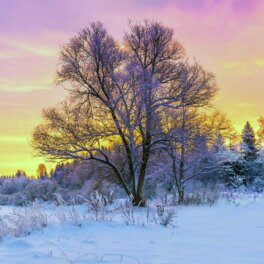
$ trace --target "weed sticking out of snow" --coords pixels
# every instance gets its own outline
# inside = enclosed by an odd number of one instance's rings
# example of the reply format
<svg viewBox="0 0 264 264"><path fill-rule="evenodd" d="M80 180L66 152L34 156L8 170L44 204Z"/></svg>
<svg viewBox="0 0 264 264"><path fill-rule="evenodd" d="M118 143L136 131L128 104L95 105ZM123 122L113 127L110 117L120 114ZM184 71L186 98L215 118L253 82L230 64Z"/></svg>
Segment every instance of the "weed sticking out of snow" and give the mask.
<svg viewBox="0 0 264 264"><path fill-rule="evenodd" d="M54 247L58 251L61 258L62 259L67 263L72 264L86 263L95 264L113 263L134 264L141 264L141 262L136 258L128 255L122 254L117 254L111 253L99 255L99 254L85 252L81 250L80 250L76 256L72 256L58 245L54 243L50 243L50 245ZM54 254L51 250L50 257Z"/></svg>
<svg viewBox="0 0 264 264"><path fill-rule="evenodd" d="M108 208L107 208L109 204L109 200L105 195L101 194L97 191L96 191L92 193L91 192L90 198L85 200L87 201L88 210L93 216L95 221L105 221L110 220L109 217L109 212Z"/></svg>
<svg viewBox="0 0 264 264"><path fill-rule="evenodd" d="M62 264L66 263L79 264L115 264L119 263L130 264L154 264L163 263L170 264L193 263L201 264L222 263L253 263L262 264L264 256L263 248L264 226L264 196L259 194L240 194L233 192L232 197L236 200L221 198L218 203L212 206L169 206L170 202L165 199L149 202L145 208L131 206L128 200L119 200L112 204L105 204L110 221L95 221L94 213L88 210L88 202L81 205L77 204L73 200L66 205L61 200L60 205L42 204L37 201L32 204L21 208L11 207L3 207L0 211L0 233L2 238L0 250L0 263L16 264L37 263ZM22 222L17 220L18 214ZM169 227L174 227L177 223L177 229ZM177 219L175 212L177 208ZM10 218L15 220L10 222Z"/></svg>
<svg viewBox="0 0 264 264"><path fill-rule="evenodd" d="M175 210L173 209L167 208L163 205L157 205L156 208L155 215L154 213L153 219L155 223L161 225L165 227L170 226L176 227L175 226L173 223L175 222L176 214Z"/></svg>
<svg viewBox="0 0 264 264"><path fill-rule="evenodd" d="M47 226L48 222L48 218L41 204L37 200L23 207L13 208L11 214L5 215L1 217L0 225L1 225L0 229L1 234L0 236L7 235L12 235L16 237L24 236L29 235L32 231L37 230L43 230Z"/></svg>
<svg viewBox="0 0 264 264"><path fill-rule="evenodd" d="M134 208L130 200L125 200L122 205L121 203L121 208L122 218L123 220L126 225L134 224L136 223L134 213Z"/></svg>

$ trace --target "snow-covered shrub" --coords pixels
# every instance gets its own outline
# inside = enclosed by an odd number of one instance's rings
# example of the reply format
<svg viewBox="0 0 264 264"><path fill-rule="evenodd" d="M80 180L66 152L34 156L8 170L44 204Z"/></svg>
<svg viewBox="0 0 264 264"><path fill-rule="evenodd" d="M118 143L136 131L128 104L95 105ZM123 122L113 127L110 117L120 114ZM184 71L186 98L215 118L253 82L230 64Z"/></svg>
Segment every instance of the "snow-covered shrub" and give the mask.
<svg viewBox="0 0 264 264"><path fill-rule="evenodd" d="M150 214L151 208L149 207L150 203L149 200L145 207L143 208L139 205L134 207L131 199L123 199L117 203L117 207L113 210L121 213L121 217L123 221L126 225L136 225L140 227L144 227L152 221Z"/></svg>
<svg viewBox="0 0 264 264"><path fill-rule="evenodd" d="M56 198L56 203L57 207L55 210L55 215L57 220L59 224L64 224L67 222L73 223L74 226L81 227L81 223L84 218L80 213L78 210L77 206L76 208L76 203L77 199L72 199L71 204L67 204L65 200L63 199L59 193L55 193L54 195ZM80 197L83 199L85 198Z"/></svg>
<svg viewBox="0 0 264 264"><path fill-rule="evenodd" d="M165 227L170 226L174 226L173 222L174 222L176 217L176 213L174 209L171 209L167 208L163 205L156 205L156 210L153 217L154 222Z"/></svg>
<svg viewBox="0 0 264 264"><path fill-rule="evenodd" d="M124 221L124 222L126 225L135 224L134 210L134 206L133 206L131 201L129 200L125 200L125 202L121 205L121 209L122 217Z"/></svg>
<svg viewBox="0 0 264 264"><path fill-rule="evenodd" d="M29 235L32 231L37 230L41 230L48 225L48 218L41 205L38 201L36 201L32 203L25 207L15 208L12 211L12 213L2 217L2 223L1 225L5 227L6 230L6 234L13 235L17 237Z"/></svg>
<svg viewBox="0 0 264 264"><path fill-rule="evenodd" d="M69 212L69 218L70 222L72 222L74 226L81 227L81 224L82 218L75 205L74 203L73 205L71 205Z"/></svg>
<svg viewBox="0 0 264 264"><path fill-rule="evenodd" d="M0 188L0 193L3 194L10 194L8 195L15 193L23 191L28 184L29 184L30 180L24 177L21 177L17 178L6 178L4 179Z"/></svg>
<svg viewBox="0 0 264 264"><path fill-rule="evenodd" d="M253 181L251 189L256 192L264 192L264 176L258 176L260 177L255 177L254 181Z"/></svg>
<svg viewBox="0 0 264 264"><path fill-rule="evenodd" d="M57 186L57 185L54 181L48 180L34 180L27 185L25 189L25 193L27 197L28 201L33 201L36 199L41 199L46 201L51 200L55 197L54 196L53 194L56 192Z"/></svg>
<svg viewBox="0 0 264 264"><path fill-rule="evenodd" d="M91 193L90 197L87 199L86 200L88 208L88 211L92 214L94 219L97 221L104 221L109 219L108 215L109 213L107 206L109 203L107 197L101 194L97 191L96 191L92 193Z"/></svg>
<svg viewBox="0 0 264 264"><path fill-rule="evenodd" d="M42 229L47 226L48 222L48 218L46 213L45 212L43 207L39 201L37 200L33 201L35 202L29 203L29 205L23 208L27 211L29 223L31 229L34 230L38 229Z"/></svg>
<svg viewBox="0 0 264 264"><path fill-rule="evenodd" d="M21 206L25 205L28 201L26 196L23 192L19 192L11 195L1 194L0 195L0 205L10 205Z"/></svg>
<svg viewBox="0 0 264 264"><path fill-rule="evenodd" d="M0 194L0 205L9 205L9 196L11 195Z"/></svg>
<svg viewBox="0 0 264 264"><path fill-rule="evenodd" d="M66 204L66 202L62 197L60 193L54 193L55 201L56 206L57 204L57 208L53 211L55 211L55 216L59 224L63 225L64 224L67 222L67 215L65 211L64 207Z"/></svg>
<svg viewBox="0 0 264 264"><path fill-rule="evenodd" d="M186 192L183 200L182 204L187 205L213 205L220 197L220 195L218 191L217 190L199 189L200 190Z"/></svg>
<svg viewBox="0 0 264 264"><path fill-rule="evenodd" d="M25 205L28 201L26 194L23 192L19 192L12 195L9 195L8 204L9 205L21 206Z"/></svg>

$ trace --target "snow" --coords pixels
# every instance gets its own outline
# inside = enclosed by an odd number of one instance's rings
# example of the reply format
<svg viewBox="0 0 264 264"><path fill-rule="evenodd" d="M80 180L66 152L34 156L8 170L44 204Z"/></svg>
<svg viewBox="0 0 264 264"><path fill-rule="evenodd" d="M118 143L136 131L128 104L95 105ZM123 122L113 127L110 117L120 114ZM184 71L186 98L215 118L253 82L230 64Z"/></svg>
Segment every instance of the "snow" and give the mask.
<svg viewBox="0 0 264 264"><path fill-rule="evenodd" d="M81 228L69 223L62 225L54 223L49 225L41 231L35 231L25 237L4 237L0 245L0 263L16 264L47 263L51 264L70 263L86 263L93 264L102 263L115 264L119 263L132 264L138 263L145 264L222 264L264 264L264 200L255 198L246 198L232 202L222 199L213 206L180 206L176 207L177 216L175 220L176 227L165 227L152 223L141 225L145 221L146 209L138 209L135 217L140 224L125 225L119 212L113 215L111 221L97 222L91 220L83 221ZM12 213L12 207L1 207L0 215ZM46 206L50 215L55 213L53 206ZM79 206L80 211L84 212L85 208Z"/></svg>

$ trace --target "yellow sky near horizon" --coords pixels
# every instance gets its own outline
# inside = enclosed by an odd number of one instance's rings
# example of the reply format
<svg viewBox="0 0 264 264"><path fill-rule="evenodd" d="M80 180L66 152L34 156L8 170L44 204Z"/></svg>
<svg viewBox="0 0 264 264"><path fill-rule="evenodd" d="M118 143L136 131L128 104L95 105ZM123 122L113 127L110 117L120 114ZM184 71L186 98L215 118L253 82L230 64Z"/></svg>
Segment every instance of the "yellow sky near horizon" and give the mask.
<svg viewBox="0 0 264 264"><path fill-rule="evenodd" d="M153 0L151 5L146 1L116 0L115 4L109 0L99 0L95 2L88 0L65 0L43 1L26 0L0 1L0 152L0 175L7 174L12 175L19 169L23 169L30 175L34 174L38 165L43 159L33 157L29 142L33 128L41 122L41 109L55 104L63 99L67 93L60 87L55 87L54 83L60 48L78 31L93 21L101 20L115 37L120 40L127 27L129 17L135 21L141 21L146 18L160 21L174 29L176 38L184 45L189 56L193 57L207 69L215 74L219 90L216 100L217 107L231 118L236 128L240 133L246 121L250 121L254 128L258 127L257 120L259 116L264 116L263 100L264 96L264 1L250 0L190 0L186 1L178 0Z"/></svg>

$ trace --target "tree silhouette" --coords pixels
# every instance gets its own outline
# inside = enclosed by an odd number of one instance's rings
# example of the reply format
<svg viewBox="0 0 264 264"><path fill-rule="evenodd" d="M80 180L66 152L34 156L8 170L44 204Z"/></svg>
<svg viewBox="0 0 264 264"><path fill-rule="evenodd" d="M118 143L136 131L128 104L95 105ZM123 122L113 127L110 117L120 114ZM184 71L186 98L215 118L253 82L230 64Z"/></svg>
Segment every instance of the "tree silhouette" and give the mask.
<svg viewBox="0 0 264 264"><path fill-rule="evenodd" d="M242 151L245 160L252 161L256 159L258 155L258 150L256 144L255 134L253 129L249 122L246 122L246 123L242 132L241 153Z"/></svg>

